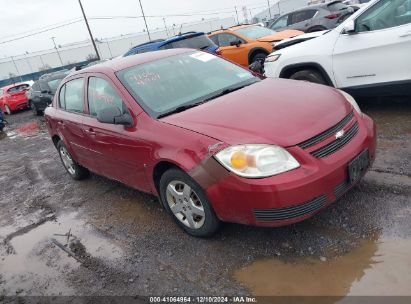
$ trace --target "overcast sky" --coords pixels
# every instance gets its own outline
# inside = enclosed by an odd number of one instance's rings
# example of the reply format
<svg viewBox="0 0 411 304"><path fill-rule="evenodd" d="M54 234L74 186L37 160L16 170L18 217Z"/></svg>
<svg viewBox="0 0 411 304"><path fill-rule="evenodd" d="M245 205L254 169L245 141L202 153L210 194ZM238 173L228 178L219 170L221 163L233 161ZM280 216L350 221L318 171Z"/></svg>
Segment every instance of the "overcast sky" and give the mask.
<svg viewBox="0 0 411 304"><path fill-rule="evenodd" d="M55 36L57 44L66 44L87 39L88 35L84 22L79 22L60 28L12 42L2 43L6 41L55 26L64 24L82 17L78 0L0 0L0 5L2 12L0 19L0 58L12 55L20 55L26 52L30 52L52 48L53 44L50 37ZM142 0L144 11L147 16L157 16L185 14L197 14L192 16L172 16L166 17L167 25L177 24L215 17L222 17L235 16L234 5L239 9L240 22L243 18L242 7L247 5L247 10L252 9L253 15L267 8L267 0ZM118 16L140 16L141 12L138 0L82 0L87 17ZM90 20L90 26L95 38L107 38L124 34L140 32L145 28L143 19L118 19ZM147 21L149 29L154 29L160 27L164 28L163 19L150 17ZM212 15L216 12L222 12L218 15ZM277 0L271 0L273 4Z"/></svg>

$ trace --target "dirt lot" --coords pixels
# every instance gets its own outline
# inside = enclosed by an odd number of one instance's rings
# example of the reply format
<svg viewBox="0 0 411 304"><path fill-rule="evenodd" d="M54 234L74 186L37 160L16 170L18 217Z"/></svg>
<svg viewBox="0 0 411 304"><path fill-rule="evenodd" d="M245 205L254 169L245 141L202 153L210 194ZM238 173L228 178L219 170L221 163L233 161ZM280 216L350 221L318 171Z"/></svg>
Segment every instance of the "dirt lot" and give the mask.
<svg viewBox="0 0 411 304"><path fill-rule="evenodd" d="M73 181L64 170L44 125L44 119L35 117L29 110L8 117L10 126L0 138L0 295L267 295L332 295L342 297L349 295L411 295L411 101L387 101L380 103L363 103L361 108L377 122L379 133L377 160L360 184L325 211L307 221L287 227L267 229L228 224L212 239L197 239L184 234L163 211L155 198L96 175L82 182ZM73 256L66 254L67 247Z"/></svg>

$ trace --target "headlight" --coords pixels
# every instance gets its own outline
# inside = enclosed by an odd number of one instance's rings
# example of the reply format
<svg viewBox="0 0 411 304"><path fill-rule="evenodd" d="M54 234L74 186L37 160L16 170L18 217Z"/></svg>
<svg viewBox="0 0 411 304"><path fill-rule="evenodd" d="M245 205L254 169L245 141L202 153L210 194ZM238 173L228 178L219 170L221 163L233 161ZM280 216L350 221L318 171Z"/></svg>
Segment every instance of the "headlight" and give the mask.
<svg viewBox="0 0 411 304"><path fill-rule="evenodd" d="M277 54L273 55L266 57L265 62L274 62L278 60L281 55L282 54Z"/></svg>
<svg viewBox="0 0 411 304"><path fill-rule="evenodd" d="M354 108L359 114L362 114L361 110L354 98L349 94L341 90L338 90L346 99Z"/></svg>
<svg viewBox="0 0 411 304"><path fill-rule="evenodd" d="M217 153L215 157L224 167L240 176L250 178L259 178L271 176L298 168L300 165L294 157L284 149L276 145L254 144L247 145L241 145L229 147Z"/></svg>

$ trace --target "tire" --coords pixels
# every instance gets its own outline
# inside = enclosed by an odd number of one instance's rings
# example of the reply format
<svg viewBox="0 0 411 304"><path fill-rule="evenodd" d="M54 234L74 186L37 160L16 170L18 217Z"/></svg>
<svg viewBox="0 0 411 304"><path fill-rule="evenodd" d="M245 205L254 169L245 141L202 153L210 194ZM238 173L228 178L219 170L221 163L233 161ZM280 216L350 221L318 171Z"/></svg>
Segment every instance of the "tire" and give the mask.
<svg viewBox="0 0 411 304"><path fill-rule="evenodd" d="M65 144L60 140L57 145L57 148L62 162L64 167L71 177L75 180L80 180L84 179L89 176L89 171L75 162L72 157L69 153Z"/></svg>
<svg viewBox="0 0 411 304"><path fill-rule="evenodd" d="M41 110L37 110L36 106L35 105L31 100L29 103L29 106L35 116L41 116L43 112Z"/></svg>
<svg viewBox="0 0 411 304"><path fill-rule="evenodd" d="M269 54L267 54L263 52L258 52L252 56L250 64L255 63L253 62L259 61L263 62L268 55Z"/></svg>
<svg viewBox="0 0 411 304"><path fill-rule="evenodd" d="M306 70L299 71L291 75L289 78L295 80L301 80L315 83L320 84L327 85L327 84L323 76L318 72L314 70L308 69Z"/></svg>
<svg viewBox="0 0 411 304"><path fill-rule="evenodd" d="M5 113L9 115L13 114L12 113L12 112L8 105L5 105Z"/></svg>
<svg viewBox="0 0 411 304"><path fill-rule="evenodd" d="M218 230L220 223L204 191L192 178L182 171L178 169L170 169L161 176L159 188L160 198L165 208L177 224L187 233L196 237L208 237L212 235Z"/></svg>

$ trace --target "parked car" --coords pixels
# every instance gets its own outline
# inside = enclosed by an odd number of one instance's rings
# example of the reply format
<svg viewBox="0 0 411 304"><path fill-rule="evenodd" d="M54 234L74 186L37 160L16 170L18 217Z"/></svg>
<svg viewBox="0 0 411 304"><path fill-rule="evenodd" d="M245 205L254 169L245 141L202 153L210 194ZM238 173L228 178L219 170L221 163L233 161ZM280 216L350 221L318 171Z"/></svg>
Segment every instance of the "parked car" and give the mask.
<svg viewBox="0 0 411 304"><path fill-rule="evenodd" d="M306 82L266 79L256 76L248 70L217 56L204 52L185 49L173 49L112 60L74 73L63 80L50 107L45 110L46 124L66 170L73 179L84 179L90 171L114 179L139 190L159 196L161 203L181 228L191 235L208 236L216 231L221 221L263 226L278 226L294 223L312 216L333 202L358 182L375 158L376 134L374 122L361 111L353 98L342 91Z"/></svg>
<svg viewBox="0 0 411 304"><path fill-rule="evenodd" d="M258 25L240 25L230 28L216 31L209 34L214 43L218 45L222 56L245 67L257 61L262 61L273 50L273 46L278 42L284 39L297 36L303 34L303 32L294 30L289 30L278 32L272 30Z"/></svg>
<svg viewBox="0 0 411 304"><path fill-rule="evenodd" d="M6 125L6 121L4 117L3 111L2 111L0 107L0 131L1 133Z"/></svg>
<svg viewBox="0 0 411 304"><path fill-rule="evenodd" d="M375 0L358 11L337 28L317 38L273 52L266 60L264 68L266 76L304 80L324 84L345 90L355 96L410 95L411 90L411 62L410 58L411 42L411 0Z"/></svg>
<svg viewBox="0 0 411 304"><path fill-rule="evenodd" d="M325 30L334 28L347 18L354 13L354 9L344 4L340 1L332 1L332 2L310 5L281 16L268 27L274 30L295 29L308 33L312 32Z"/></svg>
<svg viewBox="0 0 411 304"><path fill-rule="evenodd" d="M15 84L6 86L0 89L0 107L2 111L10 115L17 110L28 108L28 101L26 95L26 91L30 89L30 85L26 83Z"/></svg>
<svg viewBox="0 0 411 304"><path fill-rule="evenodd" d="M155 40L135 46L125 53L122 57L154 51L177 48L190 48L202 50L207 51L211 53L217 53L218 47L202 32L189 32L185 33L181 33L178 35L171 37L167 39L159 39Z"/></svg>
<svg viewBox="0 0 411 304"><path fill-rule="evenodd" d="M30 107L35 115L42 115L47 106L51 104L53 99L57 88L61 81L68 75L68 71L64 71L59 73L54 73L47 77L43 77L33 84L31 88L28 92L27 96Z"/></svg>

